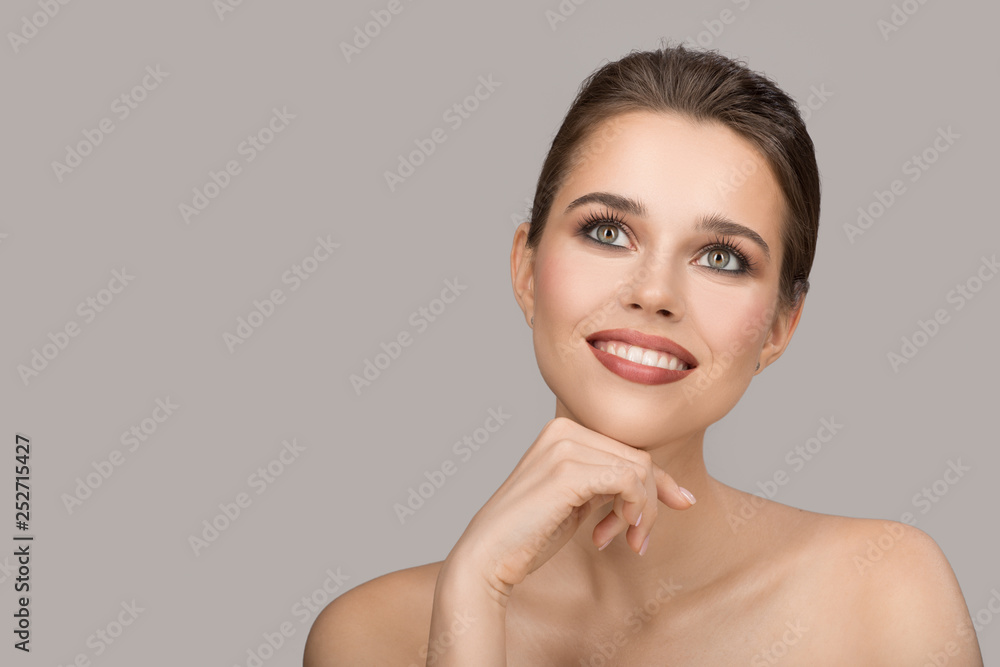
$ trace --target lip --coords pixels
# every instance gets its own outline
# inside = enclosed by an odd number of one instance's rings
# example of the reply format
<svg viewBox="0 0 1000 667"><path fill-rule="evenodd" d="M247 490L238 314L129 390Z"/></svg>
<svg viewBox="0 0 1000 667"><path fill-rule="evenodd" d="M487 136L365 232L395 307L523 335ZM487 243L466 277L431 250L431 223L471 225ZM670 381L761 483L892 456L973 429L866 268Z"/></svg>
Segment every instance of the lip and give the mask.
<svg viewBox="0 0 1000 667"><path fill-rule="evenodd" d="M683 347L667 338L644 333L630 329L613 329L596 332L586 338L590 348L601 363L612 372L628 380L642 384L653 385L671 383L687 377L697 366L697 361L693 355ZM687 370L673 370L647 366L627 360L596 348L594 342L608 340L622 341L632 345L668 353L676 357L689 366Z"/></svg>

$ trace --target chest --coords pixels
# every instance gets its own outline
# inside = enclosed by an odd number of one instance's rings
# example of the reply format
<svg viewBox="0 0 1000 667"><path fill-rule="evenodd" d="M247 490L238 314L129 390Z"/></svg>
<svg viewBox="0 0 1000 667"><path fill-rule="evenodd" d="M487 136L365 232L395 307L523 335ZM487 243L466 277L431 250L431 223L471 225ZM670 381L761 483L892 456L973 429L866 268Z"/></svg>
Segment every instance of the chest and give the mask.
<svg viewBox="0 0 1000 667"><path fill-rule="evenodd" d="M854 627L849 616L834 613L836 606L794 595L773 594L769 596L723 600L649 600L619 614L602 616L591 610L567 610L539 615L528 613L508 617L507 663L512 666L563 665L570 667L610 667L616 665L671 665L728 666L739 664L761 667L804 665L815 667L846 664L853 638L864 629Z"/></svg>

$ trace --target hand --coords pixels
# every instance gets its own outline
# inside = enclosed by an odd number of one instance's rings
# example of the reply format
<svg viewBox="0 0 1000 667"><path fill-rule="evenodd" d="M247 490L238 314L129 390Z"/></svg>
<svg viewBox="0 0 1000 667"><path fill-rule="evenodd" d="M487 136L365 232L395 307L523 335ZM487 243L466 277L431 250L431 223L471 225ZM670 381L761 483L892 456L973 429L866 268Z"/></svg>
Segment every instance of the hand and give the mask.
<svg viewBox="0 0 1000 667"><path fill-rule="evenodd" d="M658 516L658 500L674 510L685 510L693 504L673 479L653 461L648 453L593 431L569 419L555 418L547 423L506 480L477 513L449 555L446 564L480 575L504 602L514 587L562 548L593 510L613 500L613 509L594 528L592 538L595 548L602 548L624 530L627 545L639 554Z"/></svg>

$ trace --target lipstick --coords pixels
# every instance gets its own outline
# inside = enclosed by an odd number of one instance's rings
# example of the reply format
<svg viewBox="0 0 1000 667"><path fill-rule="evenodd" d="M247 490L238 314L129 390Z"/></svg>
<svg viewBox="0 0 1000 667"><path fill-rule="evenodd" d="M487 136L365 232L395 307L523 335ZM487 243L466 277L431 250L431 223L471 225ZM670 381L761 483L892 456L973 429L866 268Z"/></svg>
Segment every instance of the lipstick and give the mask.
<svg viewBox="0 0 1000 667"><path fill-rule="evenodd" d="M680 380L690 375L697 366L697 361L693 355L679 344L669 339L629 329L614 329L596 332L586 338L592 351L600 362L610 371L629 381L649 385L666 384ZM678 359L689 367L684 370L676 370L645 365L599 349L594 344L600 341L610 341L621 342L649 350L664 352Z"/></svg>

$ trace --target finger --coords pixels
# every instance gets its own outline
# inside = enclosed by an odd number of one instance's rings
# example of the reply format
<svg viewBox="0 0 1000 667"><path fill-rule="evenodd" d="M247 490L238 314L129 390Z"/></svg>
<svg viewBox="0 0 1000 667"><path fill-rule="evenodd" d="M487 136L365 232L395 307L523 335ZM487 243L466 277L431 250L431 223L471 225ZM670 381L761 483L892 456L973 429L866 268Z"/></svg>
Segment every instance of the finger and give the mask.
<svg viewBox="0 0 1000 667"><path fill-rule="evenodd" d="M672 509L681 510L690 508L695 502L694 496L687 490L680 487L676 481L660 467L653 463L653 468L657 491L657 496L659 500Z"/></svg>
<svg viewBox="0 0 1000 667"><path fill-rule="evenodd" d="M574 441L570 456L565 448L553 449L550 455L556 459L553 469L573 462L594 467L587 485L594 495L606 493L611 497L621 495L621 502L615 502L614 511L623 521L633 525L637 522L649 502L649 493L657 491L650 483L650 472L648 466L642 466L632 461L595 447L582 446ZM622 494L621 484L626 482L636 488L642 488L641 496ZM582 503L590 500L581 497ZM618 486L612 486L617 480Z"/></svg>
<svg viewBox="0 0 1000 667"><path fill-rule="evenodd" d="M606 529L603 525L600 532L601 545L605 545L607 541L622 531L626 531L625 541L633 551L640 554L644 553L643 547L652 531L658 515L659 493L653 468L657 467L646 452L632 449L629 460L636 460L631 464L636 467L640 476L644 477L644 483L647 491L646 502L637 515L625 509L625 502L620 495L615 500L613 511L618 521L607 518ZM620 459L615 465L621 466L628 465L625 459Z"/></svg>
<svg viewBox="0 0 1000 667"><path fill-rule="evenodd" d="M564 459L559 465L555 474L563 477L562 485L576 496L570 500L577 507L589 502L596 496L604 494L616 496L620 495L624 501L621 518L627 523L634 524L647 502L647 488L637 471L631 466L612 466L584 463L576 460Z"/></svg>
<svg viewBox="0 0 1000 667"><path fill-rule="evenodd" d="M574 452L577 458L598 464L608 461L610 470L619 472L631 468L646 488L646 501L640 506L635 506L621 495L616 496L612 511L618 520L607 519L607 528L602 527L600 534L601 541L599 546L606 545L607 541L623 531L627 531L626 542L635 553L641 553L658 515L658 491L653 470L654 465L646 452L624 446L628 457L621 457L597 446L584 445L575 447Z"/></svg>
<svg viewBox="0 0 1000 667"><path fill-rule="evenodd" d="M600 550L604 548L618 535L629 528L630 524L621 518L613 512L609 512L595 527L592 536L592 540L595 545Z"/></svg>
<svg viewBox="0 0 1000 667"><path fill-rule="evenodd" d="M652 473L646 477L647 495L647 502L639 521L633 526L628 528L625 536L626 542L636 553L643 555L654 525L657 519L659 510L659 492L656 481L656 470L658 466L650 460L649 465Z"/></svg>

